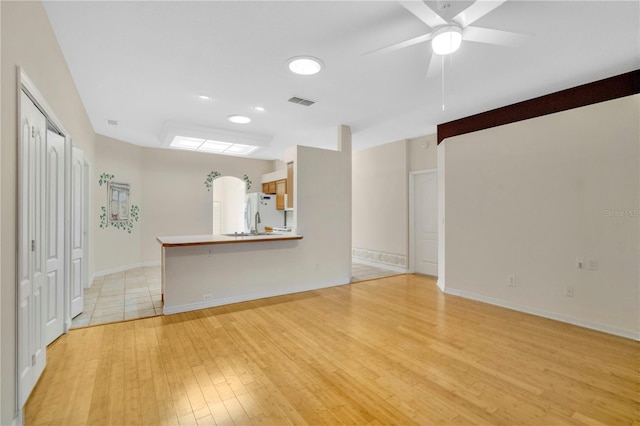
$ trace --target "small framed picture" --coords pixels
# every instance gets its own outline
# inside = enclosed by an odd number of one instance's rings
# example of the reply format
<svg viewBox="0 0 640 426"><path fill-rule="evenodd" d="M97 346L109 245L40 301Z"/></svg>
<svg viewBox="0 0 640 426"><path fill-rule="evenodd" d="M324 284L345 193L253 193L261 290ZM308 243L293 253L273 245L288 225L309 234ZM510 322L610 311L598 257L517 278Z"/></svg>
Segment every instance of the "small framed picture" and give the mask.
<svg viewBox="0 0 640 426"><path fill-rule="evenodd" d="M108 216L108 222L120 222L129 221L130 217L130 201L129 203L130 188L130 184L109 182L108 187L108 194L109 198L108 203L109 207Z"/></svg>

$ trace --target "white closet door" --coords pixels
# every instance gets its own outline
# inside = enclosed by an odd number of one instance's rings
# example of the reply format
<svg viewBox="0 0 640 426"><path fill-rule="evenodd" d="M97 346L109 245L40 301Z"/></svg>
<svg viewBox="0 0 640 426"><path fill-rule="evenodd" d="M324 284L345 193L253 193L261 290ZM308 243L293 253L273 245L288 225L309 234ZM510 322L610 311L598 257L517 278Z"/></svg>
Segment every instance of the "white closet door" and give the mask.
<svg viewBox="0 0 640 426"><path fill-rule="evenodd" d="M72 154L71 177L71 191L72 195L71 208L71 268L70 272L71 288L71 317L73 318L83 312L83 291L84 285L83 281L84 273L84 216L85 203L84 196L84 156L81 150L73 147Z"/></svg>
<svg viewBox="0 0 640 426"><path fill-rule="evenodd" d="M64 149L65 141L63 136L49 130L47 134L47 174L46 233L47 237L46 254L46 269L45 308L44 312L45 320L45 345L49 344L60 336L64 331Z"/></svg>
<svg viewBox="0 0 640 426"><path fill-rule="evenodd" d="M46 279L46 261L45 254L46 243L45 201L46 189L45 185L46 167L46 118L25 93L21 92L20 107L19 183L18 246L19 257L18 272L19 281L18 298L18 401L19 407L23 406L45 367L46 359L45 341L43 333L43 295Z"/></svg>

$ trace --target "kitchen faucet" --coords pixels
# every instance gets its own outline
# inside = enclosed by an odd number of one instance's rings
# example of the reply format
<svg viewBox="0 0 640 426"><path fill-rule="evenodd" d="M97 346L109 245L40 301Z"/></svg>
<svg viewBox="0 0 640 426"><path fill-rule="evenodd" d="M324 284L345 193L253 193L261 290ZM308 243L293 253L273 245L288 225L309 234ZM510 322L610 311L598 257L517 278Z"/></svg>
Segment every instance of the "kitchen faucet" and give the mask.
<svg viewBox="0 0 640 426"><path fill-rule="evenodd" d="M255 221L254 234L258 234L258 224L261 223L261 220L259 211L257 211L255 215Z"/></svg>

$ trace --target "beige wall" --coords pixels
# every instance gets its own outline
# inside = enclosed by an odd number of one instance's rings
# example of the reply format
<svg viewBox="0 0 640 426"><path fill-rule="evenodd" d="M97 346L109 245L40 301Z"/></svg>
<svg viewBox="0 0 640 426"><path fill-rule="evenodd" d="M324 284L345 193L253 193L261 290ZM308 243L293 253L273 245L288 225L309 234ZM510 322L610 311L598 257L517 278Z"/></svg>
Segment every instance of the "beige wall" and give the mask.
<svg viewBox="0 0 640 426"><path fill-rule="evenodd" d="M294 163L295 196L294 201L298 233L304 236L302 240L258 243L207 245L165 248L165 266L167 270L165 313L172 313L284 294L288 294L325 287L347 284L351 277L351 135L348 126L338 126L338 150L328 150L301 146L291 147L285 154L286 160ZM264 271L257 275L245 267L251 263L253 270Z"/></svg>
<svg viewBox="0 0 640 426"><path fill-rule="evenodd" d="M393 142L353 153L352 185L353 189L353 216L352 220L353 246L353 259L376 263L380 267L404 270L409 267L409 190L408 185L410 172L436 168L437 164L437 152L436 135L427 135L421 137Z"/></svg>
<svg viewBox="0 0 640 426"><path fill-rule="evenodd" d="M0 349L0 399L3 399L5 395L4 391L2 375L5 371L3 366L2 357L2 352ZM0 100L3 98L2 79L2 56L0 53ZM3 314L2 303L2 286L0 286L0 325L2 322ZM0 5L0 46L2 46L2 8ZM2 241L2 210L0 207L0 241ZM2 199L2 174L0 171L0 202ZM0 101L0 129L2 129L2 102ZM3 410L2 404L0 402L0 423L3 421L4 417L2 416ZM0 282L2 282L2 257L0 256ZM2 144L0 143L0 165L2 163ZM2 329L0 326L0 339L2 336ZM0 133L0 142L2 141L2 136ZM2 252L2 248L0 245L0 255Z"/></svg>
<svg viewBox="0 0 640 426"><path fill-rule="evenodd" d="M15 377L16 373L15 347L16 337L16 275L15 258L16 243L17 119L17 66L22 67L44 97L73 139L73 143L83 150L89 162L94 162L94 133L42 4L38 2L17 2L1 1L0 5L1 11L1 104L2 121L0 150L1 154L1 204L2 208L0 232L2 236L1 243L1 321L0 325L1 359L0 374L2 378L0 424L11 424L16 415Z"/></svg>
<svg viewBox="0 0 640 426"><path fill-rule="evenodd" d="M141 265L160 262L160 247L156 240L156 236L208 234L212 232L212 196L204 184L207 175L212 171L241 178L246 173L252 182L251 192L260 191L262 174L273 171L274 161L252 159L182 151L139 147L98 134L96 148L96 163L94 167L93 198L93 229L94 241L93 272L97 276ZM105 185L99 187L98 178L103 172L115 175L114 181L131 184L131 203L140 206L139 222L135 222L131 235L123 230L110 227L101 230L100 223L101 206L106 206L107 189Z"/></svg>
<svg viewBox="0 0 640 426"><path fill-rule="evenodd" d="M639 140L640 94L447 139L443 142L445 151L444 184L446 189L444 278L445 291L610 332L640 339L639 207L640 203ZM575 267L576 257L592 258L597 261L597 270L582 270ZM517 275L517 287L508 287L507 274ZM575 297L564 296L567 285L575 289Z"/></svg>
<svg viewBox="0 0 640 426"><path fill-rule="evenodd" d="M407 141L408 149L408 168L409 172L419 171L437 168L437 134L432 134L406 140Z"/></svg>
<svg viewBox="0 0 640 426"><path fill-rule="evenodd" d="M139 262L160 262L160 247L155 238L159 236L208 234L212 232L212 195L204 184L207 175L212 171L217 171L223 175L233 176L242 178L245 173L253 183L248 192L261 192L261 176L274 170L274 161L251 159L183 151L143 148L141 162L142 183L141 228L141 253Z"/></svg>
<svg viewBox="0 0 640 426"><path fill-rule="evenodd" d="M96 155L96 163L93 169L92 196L92 215L94 250L91 258L93 264L92 271L96 272L115 269L123 269L130 265L135 266L139 263L142 231L140 222L133 222L132 233L112 227L100 228L101 206L108 210L108 195L106 182L99 186L99 176L103 173L114 175L113 182L126 183L130 184L130 203L141 207L143 184L142 186L141 160L143 148L101 135L97 135L95 151Z"/></svg>
<svg viewBox="0 0 640 426"><path fill-rule="evenodd" d="M353 196L352 200L353 210L352 225L354 257L385 263L383 259L397 259L392 266L406 268L408 256L408 185L407 144L406 139L359 151L353 153L352 180Z"/></svg>

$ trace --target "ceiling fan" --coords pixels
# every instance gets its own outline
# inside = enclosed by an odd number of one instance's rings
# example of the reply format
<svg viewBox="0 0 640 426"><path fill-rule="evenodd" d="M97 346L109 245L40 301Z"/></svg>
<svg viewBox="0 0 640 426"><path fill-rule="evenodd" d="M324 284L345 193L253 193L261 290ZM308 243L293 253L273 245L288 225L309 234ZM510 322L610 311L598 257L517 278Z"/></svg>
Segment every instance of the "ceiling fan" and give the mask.
<svg viewBox="0 0 640 426"><path fill-rule="evenodd" d="M387 53L431 40L433 53L429 60L429 65L427 77L434 75L438 69L434 55L448 55L456 51L463 41L467 41L507 46L513 46L519 44L526 36L522 34L500 30L472 26L471 24L501 6L507 0L477 0L468 7L449 20L443 18L441 14L446 16L454 0L438 0L437 7L442 13L437 13L422 0L397 0L397 2L432 29L429 33L403 41L365 53L364 55Z"/></svg>

